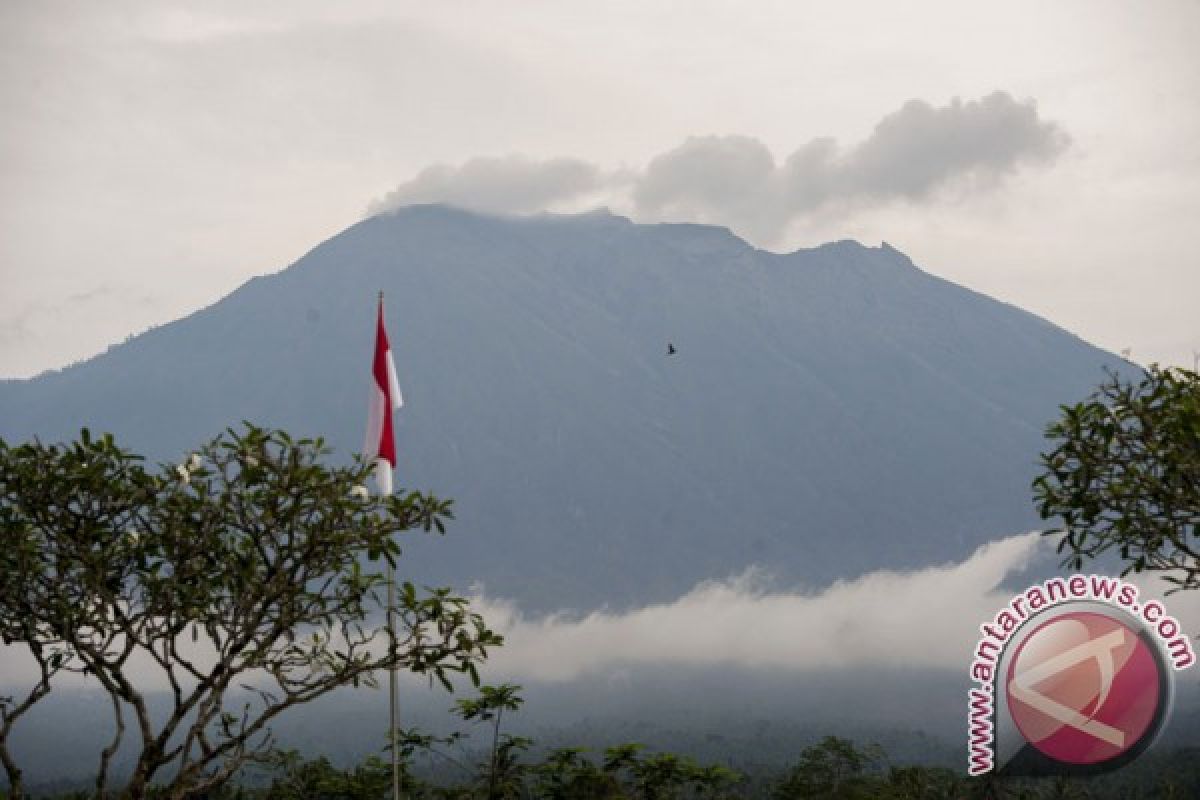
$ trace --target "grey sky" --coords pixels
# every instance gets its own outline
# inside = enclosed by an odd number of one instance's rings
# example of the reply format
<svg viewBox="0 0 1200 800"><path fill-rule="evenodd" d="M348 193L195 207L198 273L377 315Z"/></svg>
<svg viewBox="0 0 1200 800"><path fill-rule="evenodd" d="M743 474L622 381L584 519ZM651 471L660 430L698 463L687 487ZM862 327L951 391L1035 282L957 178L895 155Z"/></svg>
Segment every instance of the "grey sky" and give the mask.
<svg viewBox="0 0 1200 800"><path fill-rule="evenodd" d="M325 2L49 2L6 2L0 14L0 376L25 376L93 354L128 335L211 303L249 277L281 268L389 196L475 198L517 211L605 202L646 219L686 217L724 224L759 244L780 250L845 237L891 242L932 272L1037 312L1105 348L1132 348L1135 359L1188 364L1200 341L1195 302L1200 295L1200 103L1200 4L1178 0L1136 5L1105 0L992 4L729 2L491 3ZM704 188L720 168L743 182L737 197Z"/></svg>

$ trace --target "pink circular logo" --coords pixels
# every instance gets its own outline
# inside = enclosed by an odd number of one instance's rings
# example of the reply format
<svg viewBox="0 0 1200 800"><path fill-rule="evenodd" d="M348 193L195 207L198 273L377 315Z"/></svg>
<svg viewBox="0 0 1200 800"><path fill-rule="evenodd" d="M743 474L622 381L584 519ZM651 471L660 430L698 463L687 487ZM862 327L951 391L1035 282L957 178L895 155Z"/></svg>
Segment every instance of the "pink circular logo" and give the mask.
<svg viewBox="0 0 1200 800"><path fill-rule="evenodd" d="M1154 733L1167 686L1154 653L1136 631L1117 619L1101 613L1080 611L1063 614L1039 626L1021 643L1010 664L1005 685L1012 720L1026 740L1047 757L1068 765L1093 765L1121 757Z"/></svg>

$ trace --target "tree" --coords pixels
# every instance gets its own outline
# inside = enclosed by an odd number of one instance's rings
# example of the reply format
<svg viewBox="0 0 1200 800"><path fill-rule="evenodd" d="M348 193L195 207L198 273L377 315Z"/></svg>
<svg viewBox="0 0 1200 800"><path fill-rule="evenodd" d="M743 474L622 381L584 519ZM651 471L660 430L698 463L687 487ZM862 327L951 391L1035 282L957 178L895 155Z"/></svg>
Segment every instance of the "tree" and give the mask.
<svg viewBox="0 0 1200 800"><path fill-rule="evenodd" d="M580 747L565 747L551 750L541 763L531 768L537 779L534 788L534 796L551 800L617 800L623 797L620 785L613 773L601 769L583 754L587 751Z"/></svg>
<svg viewBox="0 0 1200 800"><path fill-rule="evenodd" d="M657 753L632 762L630 766L635 791L630 794L645 800L668 800L682 796L697 797L720 797L725 789L740 780L740 774L720 765L702 766L689 757L668 753Z"/></svg>
<svg viewBox="0 0 1200 800"><path fill-rule="evenodd" d="M1045 532L1060 537L1058 552L1067 554L1064 563L1074 569L1103 553L1115 551L1127 565L1123 573L1149 571L1159 573L1178 590L1200 588L1200 375L1193 371L1151 366L1135 384L1113 372L1087 401L1062 408L1062 416L1048 427L1046 435L1055 445L1039 459L1044 472L1032 483L1038 509L1043 519L1060 519L1062 526Z"/></svg>
<svg viewBox="0 0 1200 800"><path fill-rule="evenodd" d="M773 795L778 800L789 800L793 798L825 798L829 800L849 800L878 797L881 792L882 780L874 769L882 754L875 746L869 746L860 750L852 741L834 736L827 736L818 743L802 751L798 762L775 788Z"/></svg>
<svg viewBox="0 0 1200 800"><path fill-rule="evenodd" d="M584 755L585 748L562 748L551 751L541 763L531 767L537 778L534 788L534 796L575 800L621 800L625 798L644 800L668 800L682 796L698 798L728 796L725 791L741 779L741 775L726 767L714 764L700 765L691 758L670 753L643 754L644 746L634 742L606 748L602 763L598 765Z"/></svg>
<svg viewBox="0 0 1200 800"><path fill-rule="evenodd" d="M395 561L401 552L393 534L414 530L443 532L451 503L417 491L372 498L364 487L368 465L329 466L323 440L300 439L248 425L240 432L229 430L181 463L147 470L140 457L118 447L110 435L95 439L86 432L72 445L0 444L0 526L16 549L0 560L0 634L42 655L50 669L75 669L93 677L113 701L114 742L100 754L96 795L105 795L108 764L126 733L126 713L131 715L141 746L125 795L143 798L154 780L167 798L197 797L224 783L246 764L266 759L272 747L269 725L281 712L345 686L371 684L376 671L395 667L429 675L450 688L449 674L462 672L478 684L477 665L500 640L462 598L443 588L420 591L406 581L397 593L395 637L377 624L383 618L382 577L370 564ZM145 680L130 666L138 659L151 665L168 689L169 711L157 718L149 713ZM13 794L20 793L20 774L7 770ZM0 752L7 753L8 722L0 731Z"/></svg>
<svg viewBox="0 0 1200 800"><path fill-rule="evenodd" d="M258 795L263 800L384 800L391 796L392 785L391 764L376 755L370 755L364 762L349 769L338 769L324 756L305 761L295 750L277 753L274 768L278 773L266 790ZM425 794L426 786L415 778L405 769L401 776L401 785L406 798Z"/></svg>
<svg viewBox="0 0 1200 800"><path fill-rule="evenodd" d="M495 798L511 796L510 790L516 786L521 776L516 759L519 752L527 748L530 742L522 737L501 736L500 730L503 713L507 710L515 713L524 702L518 693L522 687L512 684L502 684L498 686L481 686L478 697L459 700L456 705L457 714L465 721L492 722L492 739L487 774L487 799L491 800Z"/></svg>
<svg viewBox="0 0 1200 800"><path fill-rule="evenodd" d="M907 766L894 766L889 769L886 781L878 796L890 800L955 800L962 797L964 789L962 782L955 772L947 768L922 765L909 765Z"/></svg>
<svg viewBox="0 0 1200 800"><path fill-rule="evenodd" d="M37 671L32 685L23 693L16 696L0 696L0 762L5 772L13 798L23 797L22 771L12 755L9 745L15 724L50 692L52 681L59 672L70 668L71 656L62 639L37 619L4 613L0 618L0 641L6 645L23 644L27 649ZM31 551L31 543L23 537L5 536L0 551L0 595L6 598L22 591L22 580L12 580L12 576L23 575L36 558L36 553ZM4 598L0 603L12 605Z"/></svg>
<svg viewBox="0 0 1200 800"><path fill-rule="evenodd" d="M93 441L85 430L82 440L64 448L44 448L36 443L12 449L0 439L0 528L4 535L4 547L0 549L0 636L6 645L24 645L38 667L39 678L20 702L7 698L1 700L0 754L13 798L23 797L22 774L8 747L16 721L50 692L52 678L61 670L81 671L88 668L77 660L71 644L75 622L82 624L88 617L106 618L105 610L83 585L87 582L106 587L127 582L132 571L125 557L132 552L132 536L108 536L106 547L94 536L100 527L123 533L138 529L139 512L154 495L154 481L132 456L117 449L108 437ZM124 724L120 704L114 695L113 708L118 730L111 745L101 752L97 786L105 785L108 763L118 748ZM57 524L52 536L45 535L48 524Z"/></svg>

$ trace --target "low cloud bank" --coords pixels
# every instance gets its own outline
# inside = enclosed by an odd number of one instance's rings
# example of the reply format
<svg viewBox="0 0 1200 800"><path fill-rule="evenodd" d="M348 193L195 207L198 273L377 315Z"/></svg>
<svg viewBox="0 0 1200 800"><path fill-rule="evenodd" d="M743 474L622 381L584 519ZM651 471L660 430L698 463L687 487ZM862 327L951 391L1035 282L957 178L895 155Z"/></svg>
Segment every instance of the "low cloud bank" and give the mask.
<svg viewBox="0 0 1200 800"><path fill-rule="evenodd" d="M834 213L900 200L924 202L946 187L961 185L974 188L995 186L1022 166L1052 163L1067 147L1070 139L1058 124L1041 117L1033 100L1019 101L1001 90L974 101L955 99L940 108L915 98L881 119L866 140L845 149L833 138L817 138L799 147L779 163L761 140L746 136L697 136L656 157L641 171L609 171L575 158L535 160L517 156L472 159L459 166L433 165L370 206L372 215L416 203L442 202L491 213L526 213L548 210L571 210L603 203L645 221L684 221L726 225L755 240L774 241L792 223L817 212Z"/></svg>
<svg viewBox="0 0 1200 800"><path fill-rule="evenodd" d="M800 672L843 669L966 670L982 623L991 620L1027 582L1022 572L1032 566L1037 574L1028 583L1047 577L1042 567L1057 563L1047 541L1036 531L985 544L965 561L908 572L878 571L810 593L766 591L754 572L729 581L702 584L674 602L617 614L598 611L577 619L558 615L536 618L524 616L511 605L483 597L475 600L492 626L506 636L506 644L489 660L488 675L562 682L643 665L731 666ZM1182 592L1165 597L1165 605L1190 636L1200 635L1200 592ZM1144 597L1163 597L1169 586L1155 577L1132 577Z"/></svg>
<svg viewBox="0 0 1200 800"><path fill-rule="evenodd" d="M505 635L505 645L492 651L485 670L488 682L521 681L557 683L602 677L611 679L641 668L760 669L778 674L825 673L847 670L960 671L965 677L982 622L990 620L1026 584L1048 577L1057 559L1040 533L1032 532L987 543L966 560L907 572L879 571L813 591L782 591L769 588L764 573L752 571L730 580L704 583L672 602L619 613L599 610L583 616L527 616L508 601L479 594L472 601L493 629ZM32 664L24 647L0 647L0 687L25 685L35 678ZM1165 597L1165 606L1190 636L1200 635L1200 592L1182 592ZM132 670L146 688L166 688L161 672L146 658L133 660ZM1169 585L1147 576L1135 580L1144 597L1163 597ZM89 683L77 676L65 676L63 685L82 687ZM199 645L191 645L198 662L212 657Z"/></svg>
<svg viewBox="0 0 1200 800"><path fill-rule="evenodd" d="M490 625L505 635L506 644L489 659L488 676L563 681L643 664L714 665L811 670L857 667L965 669L981 623L991 618L1012 594L1001 587L1006 577L1023 569L1043 547L1038 533L1029 533L986 544L964 562L906 572L878 571L853 580L839 581L816 593L766 591L754 572L729 581L702 584L676 601L619 614L598 611L578 619L556 615L539 618L526 617L509 604L484 597L475 599Z"/></svg>

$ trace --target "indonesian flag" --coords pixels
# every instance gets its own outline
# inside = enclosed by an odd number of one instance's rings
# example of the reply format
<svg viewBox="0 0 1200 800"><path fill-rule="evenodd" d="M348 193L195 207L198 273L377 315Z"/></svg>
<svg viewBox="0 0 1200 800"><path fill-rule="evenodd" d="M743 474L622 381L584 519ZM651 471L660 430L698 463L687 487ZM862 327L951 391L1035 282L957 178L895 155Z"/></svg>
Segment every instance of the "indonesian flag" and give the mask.
<svg viewBox="0 0 1200 800"><path fill-rule="evenodd" d="M363 450L364 457L374 462L377 488L382 495L392 494L392 475L396 464L393 424L393 412L402 407L403 403L394 363L383 320L382 292L379 301L376 337L372 373L373 378L369 403L367 429Z"/></svg>

